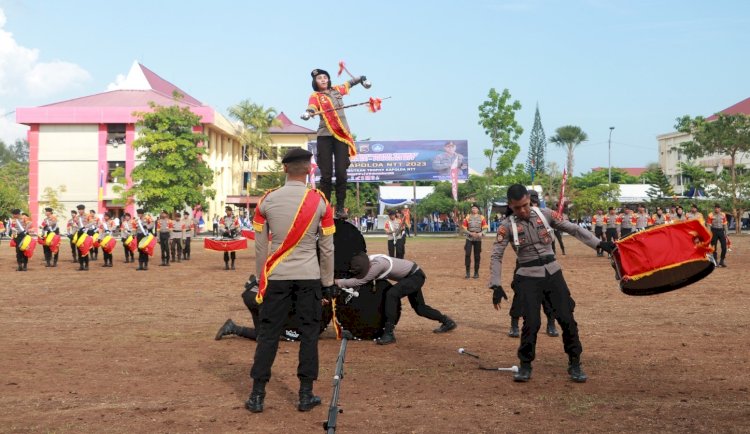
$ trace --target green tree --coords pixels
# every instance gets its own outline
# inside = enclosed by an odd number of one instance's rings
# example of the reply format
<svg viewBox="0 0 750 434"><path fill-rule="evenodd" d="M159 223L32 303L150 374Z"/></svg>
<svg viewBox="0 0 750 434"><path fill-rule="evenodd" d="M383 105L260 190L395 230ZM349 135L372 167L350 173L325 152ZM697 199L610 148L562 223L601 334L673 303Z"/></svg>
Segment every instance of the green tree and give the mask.
<svg viewBox="0 0 750 434"><path fill-rule="evenodd" d="M484 154L489 160L488 170L489 174L503 175L513 167L513 163L520 150L517 140L524 131L515 119L515 113L522 108L521 103L517 100L510 102L511 96L507 88L500 94L492 87L488 95L488 99L479 106L479 124L483 127L491 142L491 148L484 150Z"/></svg>
<svg viewBox="0 0 750 434"><path fill-rule="evenodd" d="M57 187L59 188L46 187L43 192L40 199L39 205L42 207L49 207L53 209L53 212L59 216L63 216L67 214L67 210L64 205L60 200L59 197L61 193L65 193L67 189L65 185L61 185Z"/></svg>
<svg viewBox="0 0 750 434"><path fill-rule="evenodd" d="M283 164L277 160L267 173L262 177L258 179L257 184L257 189L263 192L267 190L279 187L284 185L286 179L286 175L283 169Z"/></svg>
<svg viewBox="0 0 750 434"><path fill-rule="evenodd" d="M28 211L28 205L29 199L28 194L29 190L28 163L23 163L13 160L0 165L0 213L5 212L13 208L17 208Z"/></svg>
<svg viewBox="0 0 750 434"><path fill-rule="evenodd" d="M529 173L534 173L536 177L543 172L545 167L545 158L547 143L546 136L541 121L538 105L537 103L534 122L530 135L529 149L526 168Z"/></svg>
<svg viewBox="0 0 750 434"><path fill-rule="evenodd" d="M675 195L674 191L669 181L660 166L657 166L645 172L644 173L645 182L651 186L647 192L650 202L662 198L670 198Z"/></svg>
<svg viewBox="0 0 750 434"><path fill-rule="evenodd" d="M619 185L603 183L583 189L579 189L574 192L571 197L572 201L572 205L570 209L572 216L576 218L593 215L597 209L608 210L609 207L618 205L618 199L620 190Z"/></svg>
<svg viewBox="0 0 750 434"><path fill-rule="evenodd" d="M160 106L154 103L149 103L154 112L138 113L134 114L139 118L136 124L140 129L140 137L133 142L133 147L143 162L135 167L131 174L133 185L122 193L124 200L134 196L138 204L149 210L158 211L165 210L170 211L205 203L207 198L213 198L216 192L208 187L213 183L213 173L202 156L206 154L206 148L197 144L209 140L206 135L194 132L193 128L200 125L200 116L193 113L188 108L176 105Z"/></svg>
<svg viewBox="0 0 750 434"><path fill-rule="evenodd" d="M566 166L568 175L573 177L574 161L574 151L577 146L588 139L587 135L580 127L571 125L565 125L557 129L555 135L550 138L550 142L566 149L567 155Z"/></svg>
<svg viewBox="0 0 750 434"><path fill-rule="evenodd" d="M593 170L575 177L569 178L569 182L570 186L576 189L583 189L609 183L608 182L608 171L603 170L593 171ZM622 169L616 168L612 168L612 184L631 184L640 183L639 179L629 174Z"/></svg>
<svg viewBox="0 0 750 434"><path fill-rule="evenodd" d="M262 152L268 153L272 142L269 129L274 126L280 126L281 124L277 117L277 111L273 108L266 108L262 105L256 104L249 99L245 99L228 109L228 113L231 118L240 122L239 133L240 139L243 149L243 159L250 162L251 166L247 168L251 174L251 184L253 184L252 179L257 179L257 175L260 156Z"/></svg>
<svg viewBox="0 0 750 434"><path fill-rule="evenodd" d="M730 177L728 181L727 192L731 200L731 208L736 221L740 221L741 216L745 209L743 205L745 199L741 197L742 187L739 182L737 171L737 159L741 154L750 152L750 116L742 114L735 114L729 115L718 113L715 120L710 121L700 116L693 118L687 115L677 119L675 127L679 131L693 135L691 140L680 144L681 149L688 158L692 159L714 154L730 156ZM737 225L737 233L741 232L740 225Z"/></svg>
<svg viewBox="0 0 750 434"><path fill-rule="evenodd" d="M694 189L696 192L701 191L705 193L707 185L711 183L711 181L714 177L712 173L707 172L703 167L686 162L682 162L678 165L681 171L681 175L683 187L686 192Z"/></svg>

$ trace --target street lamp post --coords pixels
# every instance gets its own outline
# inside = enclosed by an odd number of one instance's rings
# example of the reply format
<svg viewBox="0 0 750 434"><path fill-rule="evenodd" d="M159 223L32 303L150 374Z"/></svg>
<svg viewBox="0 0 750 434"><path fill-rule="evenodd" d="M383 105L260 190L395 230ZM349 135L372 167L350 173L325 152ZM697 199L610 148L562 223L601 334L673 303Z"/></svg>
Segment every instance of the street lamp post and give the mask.
<svg viewBox="0 0 750 434"><path fill-rule="evenodd" d="M608 162L609 166L608 175L608 183L611 184L611 140L612 132L615 128L616 127L612 126L608 128L610 129L608 145Z"/></svg>

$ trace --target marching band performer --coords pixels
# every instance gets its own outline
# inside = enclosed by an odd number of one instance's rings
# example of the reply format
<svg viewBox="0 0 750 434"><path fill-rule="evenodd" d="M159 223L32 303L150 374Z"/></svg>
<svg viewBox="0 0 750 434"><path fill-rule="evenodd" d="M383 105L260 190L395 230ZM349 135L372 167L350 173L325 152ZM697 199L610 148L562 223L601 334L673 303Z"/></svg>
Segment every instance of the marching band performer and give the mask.
<svg viewBox="0 0 750 434"><path fill-rule="evenodd" d="M78 263L78 250L76 244L77 236L76 238L77 229L77 225L76 221L78 215L76 210L71 210L71 218L67 221L67 225L66 229L69 240L72 256L73 258L72 263Z"/></svg>
<svg viewBox="0 0 750 434"><path fill-rule="evenodd" d="M479 204L473 203L471 207L471 213L464 218L462 225L463 231L466 237L464 248L465 254L465 268L466 272L465 277L467 280L470 276L471 256L473 250L474 260L474 271L473 278L478 279L479 275L482 241L484 230L488 229L488 225L485 218L479 212Z"/></svg>
<svg viewBox="0 0 750 434"><path fill-rule="evenodd" d="M170 255L169 248L169 242L172 231L174 227L174 222L169 217L166 211L162 210L159 218L156 224L156 229L158 233L161 253L161 258L162 262L159 266L169 266Z"/></svg>
<svg viewBox="0 0 750 434"><path fill-rule="evenodd" d="M722 212L720 204L716 203L714 205L714 211L709 213L706 222L706 226L708 227L712 234L711 244L714 249L713 256L715 262L717 259L717 243L720 243L721 249L721 255L718 264L719 267L726 267L725 260L727 249L727 245L728 221L725 213Z"/></svg>
<svg viewBox="0 0 750 434"><path fill-rule="evenodd" d="M606 241L604 231L605 221L605 217L603 214L603 209L599 208L594 216L592 216L592 227L594 230L594 234L596 238L602 241ZM597 257L603 257L603 251L599 248L597 248Z"/></svg>
<svg viewBox="0 0 750 434"><path fill-rule="evenodd" d="M182 262L182 257L183 249L182 245L184 236L184 224L179 211L176 211L173 216L174 220L172 220L173 224L172 230L170 234L170 253L172 262Z"/></svg>
<svg viewBox="0 0 750 434"><path fill-rule="evenodd" d="M332 178L335 166L336 218L346 218L345 204L346 194L347 175L346 171L350 163L350 157L354 157L357 153L353 138L348 125L343 107L343 96L348 95L351 87L361 83L366 80L365 76L353 78L341 85L332 86L328 71L320 69L315 69L311 72L313 92L308 101L308 107L302 118L306 120L319 111L320 119L317 135L317 148L316 161L321 173L320 188L323 192L327 200L331 200Z"/></svg>
<svg viewBox="0 0 750 434"><path fill-rule="evenodd" d="M16 271L27 271L28 261L29 258L24 254L24 249L23 244L26 237L29 233L31 228L31 221L23 216L20 209L14 209L10 211L12 216L11 218L9 228L11 231L13 241L14 240L15 244L17 267L18 267Z"/></svg>
<svg viewBox="0 0 750 434"><path fill-rule="evenodd" d="M95 209L89 210L88 227L87 232L90 236L94 237L94 241L93 245L91 249L91 258L94 262L98 260L99 246L99 238L98 230L101 225L101 221L97 215Z"/></svg>
<svg viewBox="0 0 750 434"><path fill-rule="evenodd" d="M149 235L154 228L154 223L151 217L145 213L143 209L136 210L137 216L136 222L137 228L137 241L139 244L139 265L136 271L148 270L149 256L148 252L140 246L141 241Z"/></svg>
<svg viewBox="0 0 750 434"><path fill-rule="evenodd" d="M120 227L121 240L123 245L125 259L124 263L134 262L134 251L131 247L132 240L135 235L137 228L131 214L126 212L123 216Z"/></svg>
<svg viewBox="0 0 750 434"><path fill-rule="evenodd" d="M220 234L225 238L235 238L238 236L240 228L240 222L238 218L233 215L232 207L225 206L226 215L220 219L219 226ZM225 270L230 270L229 261L231 256L231 269L235 270L236 251L229 252L225 251L224 254Z"/></svg>
<svg viewBox="0 0 750 434"><path fill-rule="evenodd" d="M99 226L99 238L103 253L104 261L103 267L113 267L113 257L112 253L115 245L111 244L114 239L115 234L118 229L114 221L110 212L106 212L102 221Z"/></svg>
<svg viewBox="0 0 750 434"><path fill-rule="evenodd" d="M57 266L59 251L59 246L48 245L47 240L47 236L52 233L59 236L59 230L57 217L53 213L53 209L50 207L45 207L45 218L42 223L42 236L45 241L43 245L43 248L45 260L45 267L55 267Z"/></svg>
<svg viewBox="0 0 750 434"><path fill-rule="evenodd" d="M89 269L89 265L91 252L90 252L92 243L85 239L94 233L92 229L90 234L89 231L89 225L90 215L85 212L85 205L79 204L77 207L78 213L76 221L76 245L78 250L79 266L78 271L86 271Z"/></svg>

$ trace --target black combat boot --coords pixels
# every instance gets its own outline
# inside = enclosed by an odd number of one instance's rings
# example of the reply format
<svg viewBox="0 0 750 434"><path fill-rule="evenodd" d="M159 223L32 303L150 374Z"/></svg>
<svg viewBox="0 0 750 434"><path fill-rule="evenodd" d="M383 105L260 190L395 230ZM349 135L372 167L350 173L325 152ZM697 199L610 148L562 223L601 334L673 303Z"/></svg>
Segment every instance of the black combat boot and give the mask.
<svg viewBox="0 0 750 434"><path fill-rule="evenodd" d="M336 206L335 217L337 219L347 219L348 215L345 210L343 204L339 205L338 202Z"/></svg>
<svg viewBox="0 0 750 434"><path fill-rule="evenodd" d="M470 277L470 270L468 266L466 269L465 279L469 279Z"/></svg>
<svg viewBox="0 0 750 434"><path fill-rule="evenodd" d="M547 316L547 321L546 334L551 337L558 337L559 335L555 325L555 320L554 316Z"/></svg>
<svg viewBox="0 0 750 434"><path fill-rule="evenodd" d="M266 382L255 380L253 386L251 393L248 399L245 403L245 408L251 412L256 413L263 412L265 393Z"/></svg>
<svg viewBox="0 0 750 434"><path fill-rule="evenodd" d="M51 267L51 261L48 259L46 259L45 262L45 268L47 268Z"/></svg>
<svg viewBox="0 0 750 434"><path fill-rule="evenodd" d="M23 264L23 271L27 271L28 262L28 258L25 258Z"/></svg>
<svg viewBox="0 0 750 434"><path fill-rule="evenodd" d="M313 380L301 380L300 384L298 410L304 412L306 412L321 404L321 398L313 394Z"/></svg>
<svg viewBox="0 0 750 434"><path fill-rule="evenodd" d="M520 336L518 323L520 318L516 317L511 317L511 323L510 328L508 334L509 337L513 337L516 338Z"/></svg>
<svg viewBox="0 0 750 434"><path fill-rule="evenodd" d="M570 356L569 361L568 372L572 381L578 383L585 383L588 377L584 372L581 366L579 357Z"/></svg>
<svg viewBox="0 0 750 434"><path fill-rule="evenodd" d="M228 261L225 261L225 270L229 270L229 265Z"/></svg>
<svg viewBox="0 0 750 434"><path fill-rule="evenodd" d="M448 316L444 316L443 320L441 320L441 326L433 330L434 333L445 333L450 331L456 328L457 324L450 318Z"/></svg>
<svg viewBox="0 0 750 434"><path fill-rule="evenodd" d="M513 380L516 382L526 382L530 380L532 372L531 362L522 362L518 372L514 374Z"/></svg>
<svg viewBox="0 0 750 434"><path fill-rule="evenodd" d="M139 260L139 264L136 270L136 271L140 271L144 270L144 266L143 262Z"/></svg>
<svg viewBox="0 0 750 434"><path fill-rule="evenodd" d="M397 342L395 337L394 332L395 325L391 323L386 323L385 326L383 335L375 341L379 345L384 345L391 344Z"/></svg>
<svg viewBox="0 0 750 434"><path fill-rule="evenodd" d="M53 260L53 264L52 267L57 267L58 260L58 256L56 255Z"/></svg>
<svg viewBox="0 0 750 434"><path fill-rule="evenodd" d="M15 271L23 271L23 267L21 263L18 263L17 270Z"/></svg>
<svg viewBox="0 0 750 434"><path fill-rule="evenodd" d="M478 274L479 269L479 265L480 264L476 263L474 269L474 273L473 277L474 279L478 279L479 277L479 272Z"/></svg>
<svg viewBox="0 0 750 434"><path fill-rule="evenodd" d="M232 335L237 335L237 330L236 332L237 327L230 318L228 319L218 331L215 336L215 340L221 340L222 337Z"/></svg>
<svg viewBox="0 0 750 434"><path fill-rule="evenodd" d="M231 261L231 270L235 270L235 261L233 258Z"/></svg>

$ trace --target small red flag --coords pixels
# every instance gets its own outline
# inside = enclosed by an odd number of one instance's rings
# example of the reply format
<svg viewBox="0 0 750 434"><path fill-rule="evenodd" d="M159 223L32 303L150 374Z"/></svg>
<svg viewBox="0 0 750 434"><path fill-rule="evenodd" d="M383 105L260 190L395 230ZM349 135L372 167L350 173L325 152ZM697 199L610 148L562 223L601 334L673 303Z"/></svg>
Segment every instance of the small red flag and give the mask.
<svg viewBox="0 0 750 434"><path fill-rule="evenodd" d="M344 61L340 61L339 64L338 76L341 76L342 72L346 69Z"/></svg>
<svg viewBox="0 0 750 434"><path fill-rule="evenodd" d="M377 112L377 111L381 110L381 107L382 99L373 97L370 97L369 102L369 111L373 113Z"/></svg>

